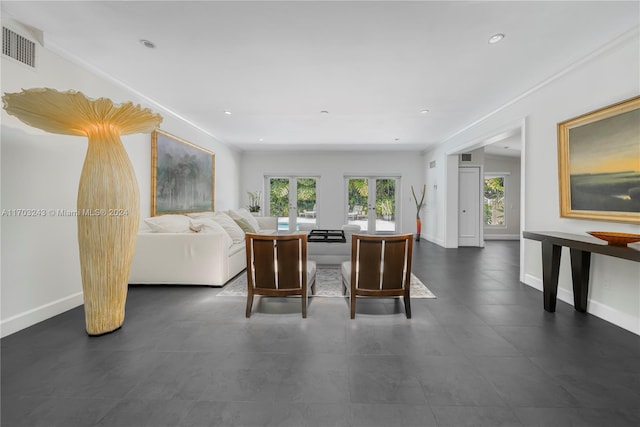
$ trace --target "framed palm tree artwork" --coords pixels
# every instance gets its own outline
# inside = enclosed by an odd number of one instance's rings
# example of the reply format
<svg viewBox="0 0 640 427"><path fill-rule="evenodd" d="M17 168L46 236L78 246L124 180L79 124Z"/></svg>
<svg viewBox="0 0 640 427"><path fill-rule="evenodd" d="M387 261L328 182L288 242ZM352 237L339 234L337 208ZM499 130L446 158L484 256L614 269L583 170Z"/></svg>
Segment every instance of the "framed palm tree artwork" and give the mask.
<svg viewBox="0 0 640 427"><path fill-rule="evenodd" d="M166 214L183 214L202 211L213 211L215 207L215 154L210 151L163 131L157 130L152 133L152 163L151 216Z"/></svg>

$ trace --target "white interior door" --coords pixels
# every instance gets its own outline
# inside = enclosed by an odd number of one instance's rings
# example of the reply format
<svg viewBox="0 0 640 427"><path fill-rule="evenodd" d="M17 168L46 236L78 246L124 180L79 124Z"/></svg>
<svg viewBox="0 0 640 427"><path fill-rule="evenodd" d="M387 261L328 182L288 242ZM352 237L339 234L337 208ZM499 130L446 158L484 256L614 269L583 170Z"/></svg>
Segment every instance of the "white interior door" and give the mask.
<svg viewBox="0 0 640 427"><path fill-rule="evenodd" d="M480 209L481 197L480 167L461 167L459 170L459 201L458 205L459 209L458 234L458 246L480 246L480 236L481 224Z"/></svg>

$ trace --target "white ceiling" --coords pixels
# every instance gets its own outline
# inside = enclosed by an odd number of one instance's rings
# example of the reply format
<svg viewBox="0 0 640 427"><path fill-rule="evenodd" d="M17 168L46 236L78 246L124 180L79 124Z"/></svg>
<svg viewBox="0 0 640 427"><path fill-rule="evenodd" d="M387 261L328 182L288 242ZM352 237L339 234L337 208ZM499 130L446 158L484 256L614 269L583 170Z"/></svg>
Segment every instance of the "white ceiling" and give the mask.
<svg viewBox="0 0 640 427"><path fill-rule="evenodd" d="M639 1L536 2L340 1L225 2L215 1L100 1L64 2L2 1L2 14L42 31L46 45L92 66L187 119L225 143L243 149L383 149L406 150L422 149L441 141L617 37L640 25ZM490 46L487 38L496 33L506 33L504 41ZM138 40L147 39L156 44L156 49L145 48Z"/></svg>
<svg viewBox="0 0 640 427"><path fill-rule="evenodd" d="M489 145L484 146L484 153L491 156L510 157L514 157L518 158L521 157L521 136L519 131L515 134L507 137Z"/></svg>

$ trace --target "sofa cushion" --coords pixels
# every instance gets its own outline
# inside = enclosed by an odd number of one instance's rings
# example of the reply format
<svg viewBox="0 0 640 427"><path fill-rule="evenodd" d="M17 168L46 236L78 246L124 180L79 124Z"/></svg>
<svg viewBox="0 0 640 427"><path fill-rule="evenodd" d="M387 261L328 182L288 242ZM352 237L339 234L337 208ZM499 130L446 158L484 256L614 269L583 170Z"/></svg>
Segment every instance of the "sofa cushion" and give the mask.
<svg viewBox="0 0 640 427"><path fill-rule="evenodd" d="M229 256L231 256L237 253L242 251L243 253L246 248L245 244L243 243L234 243L229 249Z"/></svg>
<svg viewBox="0 0 640 427"><path fill-rule="evenodd" d="M239 243L244 241L245 237L245 233L230 216L222 212L215 212L212 219L222 226L232 239L234 243Z"/></svg>
<svg viewBox="0 0 640 427"><path fill-rule="evenodd" d="M267 217L259 216L255 216L254 218L258 223L260 227L260 233L262 233L266 230L277 230L278 226L277 221L278 221L278 217L274 216Z"/></svg>
<svg viewBox="0 0 640 427"><path fill-rule="evenodd" d="M201 233L223 233L225 242L227 245L227 247L231 247L234 243L232 238L222 226L211 217L204 217L200 218L191 220L191 230Z"/></svg>
<svg viewBox="0 0 640 427"><path fill-rule="evenodd" d="M258 222L252 214L248 210L240 208L242 209L230 210L228 212L229 215L245 232L254 233L258 232L260 230L260 226Z"/></svg>
<svg viewBox="0 0 640 427"><path fill-rule="evenodd" d="M212 218L214 216L214 212L212 211L206 211L202 212L198 212L188 213L187 216L194 219L208 218Z"/></svg>
<svg viewBox="0 0 640 427"><path fill-rule="evenodd" d="M167 214L144 219L145 222L153 232L162 233L176 233L193 232L190 228L191 224L191 219L184 215Z"/></svg>

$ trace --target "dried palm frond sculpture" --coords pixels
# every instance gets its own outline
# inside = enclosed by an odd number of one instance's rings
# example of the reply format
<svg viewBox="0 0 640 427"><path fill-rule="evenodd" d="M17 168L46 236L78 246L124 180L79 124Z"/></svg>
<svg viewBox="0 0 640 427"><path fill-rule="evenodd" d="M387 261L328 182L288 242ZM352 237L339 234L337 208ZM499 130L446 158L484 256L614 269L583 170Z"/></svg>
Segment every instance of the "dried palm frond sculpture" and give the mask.
<svg viewBox="0 0 640 427"><path fill-rule="evenodd" d="M3 96L3 104L6 111L31 126L53 133L88 137L88 148L80 178L77 203L78 213L78 237L86 326L88 335L101 335L118 329L124 321L129 272L135 246L140 214L140 197L136 178L132 165L120 139L120 135L151 132L159 126L163 117L147 109L129 102L114 106L111 100L104 98L93 100L76 91L61 92L47 88L35 88L16 93L8 93Z"/></svg>

